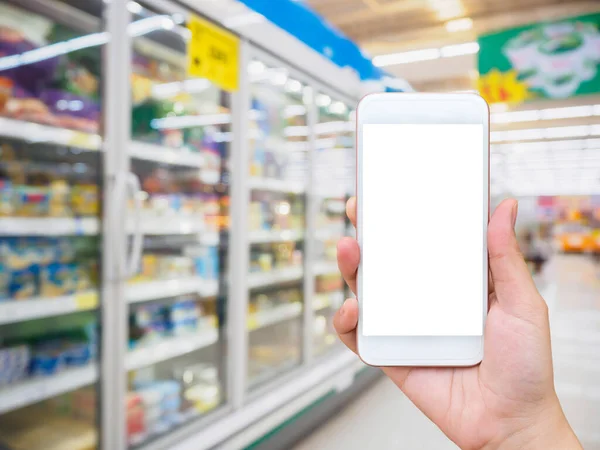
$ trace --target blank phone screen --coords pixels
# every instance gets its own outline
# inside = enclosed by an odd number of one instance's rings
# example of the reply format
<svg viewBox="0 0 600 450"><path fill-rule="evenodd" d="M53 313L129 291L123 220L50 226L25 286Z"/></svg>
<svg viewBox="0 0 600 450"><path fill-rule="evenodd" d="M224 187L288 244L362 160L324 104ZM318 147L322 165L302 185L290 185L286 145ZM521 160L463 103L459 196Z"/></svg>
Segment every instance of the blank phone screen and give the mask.
<svg viewBox="0 0 600 450"><path fill-rule="evenodd" d="M484 127L479 124L364 124L362 130L362 185L361 200L362 216L361 239L362 329L365 336L481 336L483 331L484 281L485 277L483 228L487 217L487 170L484 165Z"/></svg>

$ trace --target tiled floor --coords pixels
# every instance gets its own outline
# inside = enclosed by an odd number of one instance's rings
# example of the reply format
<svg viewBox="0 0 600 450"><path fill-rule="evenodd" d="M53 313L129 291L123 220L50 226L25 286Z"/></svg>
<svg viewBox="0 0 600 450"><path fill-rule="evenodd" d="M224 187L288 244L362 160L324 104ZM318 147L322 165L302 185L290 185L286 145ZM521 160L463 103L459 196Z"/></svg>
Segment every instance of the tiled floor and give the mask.
<svg viewBox="0 0 600 450"><path fill-rule="evenodd" d="M555 366L556 388L568 418L586 450L600 450L600 265L594 265L587 257L559 255L553 259L537 282L541 292L549 303L552 331L552 337ZM457 448L387 380L383 379L297 446L294 450L363 450L367 449L388 450L445 450Z"/></svg>

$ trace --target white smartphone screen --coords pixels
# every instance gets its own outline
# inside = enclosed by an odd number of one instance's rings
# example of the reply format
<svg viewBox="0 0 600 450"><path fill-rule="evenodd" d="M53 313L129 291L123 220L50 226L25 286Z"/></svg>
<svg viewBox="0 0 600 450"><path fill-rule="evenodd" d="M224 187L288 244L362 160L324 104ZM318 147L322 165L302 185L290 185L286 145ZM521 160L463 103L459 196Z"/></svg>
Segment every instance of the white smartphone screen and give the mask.
<svg viewBox="0 0 600 450"><path fill-rule="evenodd" d="M487 219L486 198L487 173L484 169L484 127L479 124L364 124L362 130L362 189L361 196L362 218L361 239L362 329L365 336L481 336L483 332L483 285L485 276L483 258L484 246L483 225Z"/></svg>

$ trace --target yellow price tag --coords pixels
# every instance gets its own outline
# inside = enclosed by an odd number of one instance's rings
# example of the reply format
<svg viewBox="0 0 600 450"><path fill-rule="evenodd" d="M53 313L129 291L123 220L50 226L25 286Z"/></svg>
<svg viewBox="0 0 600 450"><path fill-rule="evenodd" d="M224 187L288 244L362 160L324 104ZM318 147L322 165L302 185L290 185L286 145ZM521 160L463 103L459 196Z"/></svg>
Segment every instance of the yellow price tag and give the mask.
<svg viewBox="0 0 600 450"><path fill-rule="evenodd" d="M68 141L68 145L73 147L82 148L90 150L98 150L100 144L96 136L86 133L75 131L73 131Z"/></svg>
<svg viewBox="0 0 600 450"><path fill-rule="evenodd" d="M239 79L239 38L233 34L219 27L208 21L193 15L189 20L188 27L191 33L191 38L188 44L188 74L193 77L200 77L208 79L227 91L234 91L238 89Z"/></svg>
<svg viewBox="0 0 600 450"><path fill-rule="evenodd" d="M98 305L98 293L94 292L86 292L80 293L75 295L75 303L78 310L88 310L96 308Z"/></svg>

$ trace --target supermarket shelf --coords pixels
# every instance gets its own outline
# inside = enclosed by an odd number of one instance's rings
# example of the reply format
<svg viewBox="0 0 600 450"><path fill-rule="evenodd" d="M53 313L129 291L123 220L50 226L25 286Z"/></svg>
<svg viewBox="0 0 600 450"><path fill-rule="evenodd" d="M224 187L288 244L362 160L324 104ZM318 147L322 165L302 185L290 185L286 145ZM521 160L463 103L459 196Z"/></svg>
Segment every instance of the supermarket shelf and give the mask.
<svg viewBox="0 0 600 450"><path fill-rule="evenodd" d="M88 133L29 122L7 118L0 118L0 128L2 136L26 141L36 143L47 143L75 147L88 150L99 150L102 144L102 140L100 136L96 134Z"/></svg>
<svg viewBox="0 0 600 450"><path fill-rule="evenodd" d="M273 325L299 316L302 311L302 305L299 303L293 303L278 306L270 310L257 312L249 315L247 322L247 327L249 331L253 331Z"/></svg>
<svg viewBox="0 0 600 450"><path fill-rule="evenodd" d="M305 188L302 183L292 181L257 177L249 177L249 185L250 189L289 193L305 193Z"/></svg>
<svg viewBox="0 0 600 450"><path fill-rule="evenodd" d="M134 158L162 163L201 168L205 163L204 158L201 154L179 149L174 149L159 145L133 141L129 146L129 154Z"/></svg>
<svg viewBox="0 0 600 450"><path fill-rule="evenodd" d="M250 273L248 276L248 284L249 288L254 288L293 281L301 279L304 272L302 267L290 267L292 268L276 269L268 272L260 273Z"/></svg>
<svg viewBox="0 0 600 450"><path fill-rule="evenodd" d="M6 217L0 219L0 236L66 236L97 235L100 231L100 223L98 219L93 217L85 218L32 218ZM174 216L143 218L142 223L142 232L146 235L178 235L199 234L201 242L207 245L218 245L219 237L217 232L205 232L204 221L200 218L194 218ZM132 230L133 226L128 224L128 230Z"/></svg>
<svg viewBox="0 0 600 450"><path fill-rule="evenodd" d="M39 297L26 300L14 300L0 303L0 325L62 315L98 308L99 297L97 291L86 291L77 294L50 298ZM217 280L208 281L198 277L190 277L184 279L164 280L132 284L127 287L126 296L128 303L135 303L187 294L196 293L204 297L217 296L219 287Z"/></svg>
<svg viewBox="0 0 600 450"><path fill-rule="evenodd" d="M75 390L94 383L98 378L97 364L91 364L84 367L69 369L52 376L36 378L7 386L0 390L0 414L38 402L68 392ZM213 327L198 334L166 339L158 344L130 352L126 359L127 370L134 370L192 352L209 346L218 341L218 331Z"/></svg>
<svg viewBox="0 0 600 450"><path fill-rule="evenodd" d="M339 269L337 263L334 261L319 261L313 265L313 275L323 275L330 274L339 273Z"/></svg>
<svg viewBox="0 0 600 450"><path fill-rule="evenodd" d="M0 414L35 403L68 392L78 389L93 383L98 379L97 367L94 363L84 367L69 369L50 377L40 377L7 386L0 390Z"/></svg>
<svg viewBox="0 0 600 450"><path fill-rule="evenodd" d="M188 278L163 280L148 282L133 283L128 286L126 292L126 298L129 303L135 303L187 294L196 293L205 297L210 297L218 294L218 281L214 280L208 281L198 277L190 277Z"/></svg>
<svg viewBox="0 0 600 450"><path fill-rule="evenodd" d="M0 235L5 236L57 236L80 235L96 235L99 231L99 222L97 218L32 218L6 217L0 219Z"/></svg>
<svg viewBox="0 0 600 450"><path fill-rule="evenodd" d="M133 350L128 355L126 359L126 367L128 371L135 370L177 357L210 346L218 341L218 332L216 328L210 328L199 333L176 337L166 339L156 345L149 346Z"/></svg>
<svg viewBox="0 0 600 450"><path fill-rule="evenodd" d="M249 239L250 243L258 244L259 243L286 242L287 241L301 241L304 237L303 231L291 230L262 230L260 231L256 231L250 232Z"/></svg>
<svg viewBox="0 0 600 450"><path fill-rule="evenodd" d="M17 300L0 303L0 325L4 324L20 322L39 318L50 317L73 313L79 311L91 310L98 306L98 294L94 291L87 291L78 294L51 298L36 298L28 300Z"/></svg>
<svg viewBox="0 0 600 450"><path fill-rule="evenodd" d="M23 140L29 142L55 144L75 147L88 150L97 151L102 149L102 140L101 135L62 128L28 122L7 118L0 118L1 136ZM149 161L193 167L203 167L205 162L203 156L197 153L174 149L158 145L133 141L129 147L130 155L135 158Z"/></svg>

